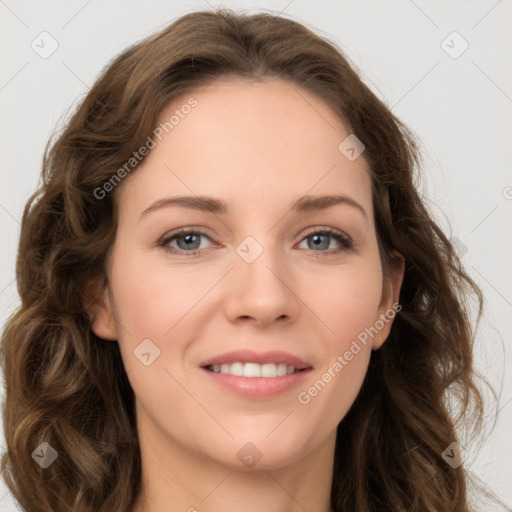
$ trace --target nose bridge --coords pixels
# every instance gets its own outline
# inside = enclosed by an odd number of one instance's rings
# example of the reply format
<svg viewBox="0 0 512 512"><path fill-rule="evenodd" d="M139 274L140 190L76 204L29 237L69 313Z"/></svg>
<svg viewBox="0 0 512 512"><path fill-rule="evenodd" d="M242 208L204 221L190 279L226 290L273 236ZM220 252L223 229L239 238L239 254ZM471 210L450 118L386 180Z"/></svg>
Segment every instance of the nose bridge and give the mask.
<svg viewBox="0 0 512 512"><path fill-rule="evenodd" d="M263 230L257 234L246 236L235 248L236 255L234 268L231 277L231 283L228 301L228 312L233 319L240 316L250 316L262 323L269 322L284 315L292 315L296 307L296 299L292 293L293 283L289 283L291 279L281 245L274 238L274 230L268 231Z"/></svg>
<svg viewBox="0 0 512 512"><path fill-rule="evenodd" d="M282 273L286 273L286 265L283 265L283 258L282 247L279 242L274 240L271 233L262 233L255 235L247 235L238 245L235 250L237 255L235 272L240 280L244 281L246 286L262 288L261 292L266 289L274 294L278 292L283 285L282 281L276 276Z"/></svg>
<svg viewBox="0 0 512 512"><path fill-rule="evenodd" d="M279 218L276 213L276 209L266 203L258 202L254 202L250 208L250 212L246 211L242 218L245 221L237 224L238 234L245 237L234 247L238 258L236 259L237 263L242 263L250 267L256 267L258 275L262 273L264 268L267 273L271 273L267 266L273 269L278 267L282 254L283 246L279 229L279 222L276 222Z"/></svg>

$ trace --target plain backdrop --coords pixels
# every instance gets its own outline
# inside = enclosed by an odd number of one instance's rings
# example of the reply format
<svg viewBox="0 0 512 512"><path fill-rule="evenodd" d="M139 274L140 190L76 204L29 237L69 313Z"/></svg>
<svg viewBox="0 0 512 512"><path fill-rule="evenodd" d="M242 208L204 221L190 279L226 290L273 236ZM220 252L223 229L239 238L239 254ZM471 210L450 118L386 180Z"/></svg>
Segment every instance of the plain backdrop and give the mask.
<svg viewBox="0 0 512 512"><path fill-rule="evenodd" d="M476 354L478 366L495 387L499 396L496 426L485 435L480 452L470 447L465 457L470 470L505 503L512 506L512 437L509 432L512 421L511 333L512 329L512 177L511 173L512 95L511 65L512 59L512 2L503 0L428 2L422 0L368 1L325 1L282 0L272 1L222 2L224 6L253 12L266 9L296 19L341 46L373 91L421 138L425 160L424 176L419 184L430 210L446 234L453 240L469 273L482 288L486 301L484 316L479 326ZM134 1L116 2L112 0L34 1L0 0L0 59L1 158L0 219L1 230L0 267L0 320L2 325L18 304L14 268L22 211L27 200L38 184L44 146L58 121L85 95L102 68L120 51L186 13L222 5L214 1ZM0 480L0 512L17 510L5 485ZM0 433L0 446L3 450L6 442Z"/></svg>

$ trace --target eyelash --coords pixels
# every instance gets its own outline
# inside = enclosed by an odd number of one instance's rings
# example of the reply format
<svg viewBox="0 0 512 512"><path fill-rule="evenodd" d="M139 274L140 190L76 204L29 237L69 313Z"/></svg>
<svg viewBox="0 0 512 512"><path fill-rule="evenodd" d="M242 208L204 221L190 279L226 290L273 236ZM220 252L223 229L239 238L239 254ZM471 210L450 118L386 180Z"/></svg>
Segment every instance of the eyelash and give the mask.
<svg viewBox="0 0 512 512"><path fill-rule="evenodd" d="M342 247L338 249L326 251L311 251L314 253L321 253L314 255L319 257L339 254L344 251L348 251L352 250L354 245L352 240L347 236L331 228L321 228L323 229L313 228L317 231L311 231L305 235L301 242L311 236L320 234L330 236L340 243ZM211 239L208 235L200 231L192 230L185 228L181 228L158 241L157 245L167 252L173 254L178 254L183 255L186 257L203 254L206 249L203 249L191 251L184 251L180 249L170 248L167 244L178 238L188 235L199 235Z"/></svg>

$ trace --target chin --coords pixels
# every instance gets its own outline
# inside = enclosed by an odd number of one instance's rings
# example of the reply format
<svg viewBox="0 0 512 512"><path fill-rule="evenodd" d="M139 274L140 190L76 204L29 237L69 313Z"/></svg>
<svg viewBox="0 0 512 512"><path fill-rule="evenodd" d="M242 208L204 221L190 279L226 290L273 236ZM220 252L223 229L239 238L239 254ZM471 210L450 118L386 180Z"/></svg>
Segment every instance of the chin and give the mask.
<svg viewBox="0 0 512 512"><path fill-rule="evenodd" d="M252 428L244 435L240 435L219 447L209 455L218 462L234 470L275 470L297 462L306 455L305 448L309 440L306 434L301 435L297 432L293 432L280 426L272 434L268 429L256 431ZM277 431L282 428L281 432Z"/></svg>

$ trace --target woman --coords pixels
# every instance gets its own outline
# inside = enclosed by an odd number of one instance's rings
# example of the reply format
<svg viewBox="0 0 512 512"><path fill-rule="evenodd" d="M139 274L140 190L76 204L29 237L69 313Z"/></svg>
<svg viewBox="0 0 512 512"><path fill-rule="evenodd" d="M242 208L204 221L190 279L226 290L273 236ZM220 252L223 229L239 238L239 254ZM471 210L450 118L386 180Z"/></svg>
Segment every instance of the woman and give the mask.
<svg viewBox="0 0 512 512"><path fill-rule="evenodd" d="M447 237L430 217L413 184L420 159L416 138L363 83L339 49L296 22L267 14L246 15L222 10L187 14L162 31L123 52L106 69L45 155L42 187L28 200L23 219L17 266L21 308L9 319L1 342L6 386L4 426L7 449L2 460L3 478L25 511L176 511L180 510L471 511L466 474L458 441L458 426L477 433L482 421L482 397L474 381L472 351L473 333L466 302L473 295L481 314L482 293L463 269ZM448 397L461 413L452 416Z"/></svg>

